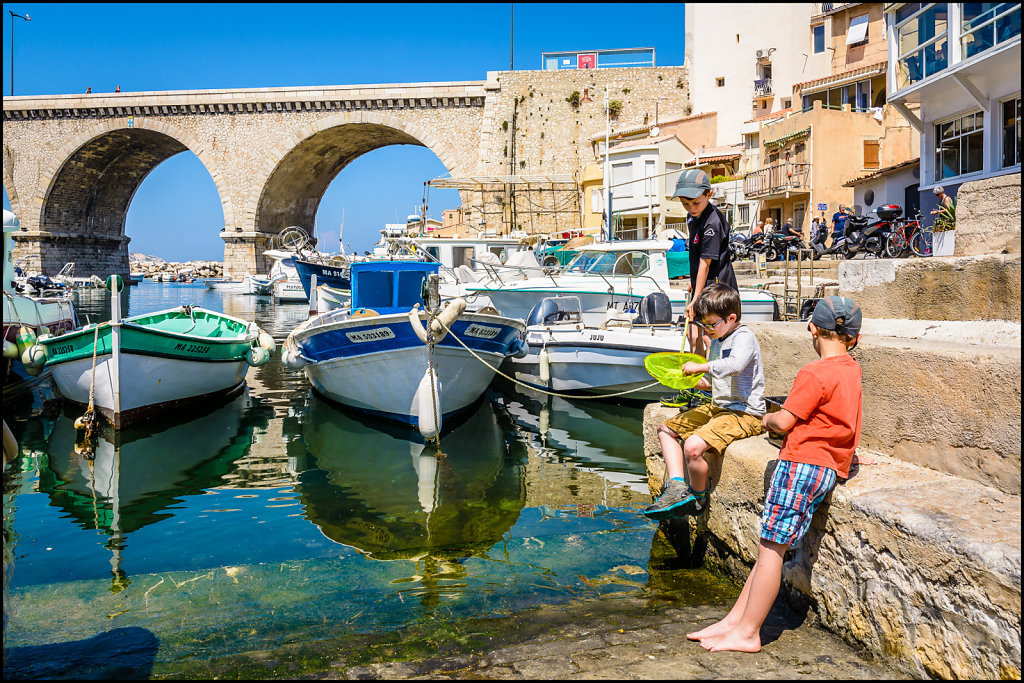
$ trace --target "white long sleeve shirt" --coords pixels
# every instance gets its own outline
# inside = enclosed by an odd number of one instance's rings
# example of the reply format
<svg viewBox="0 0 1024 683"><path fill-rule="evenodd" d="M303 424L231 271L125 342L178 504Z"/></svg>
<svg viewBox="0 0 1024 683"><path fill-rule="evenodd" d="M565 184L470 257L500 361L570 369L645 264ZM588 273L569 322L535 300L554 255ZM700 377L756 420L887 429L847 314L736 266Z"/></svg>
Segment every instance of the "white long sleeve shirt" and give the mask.
<svg viewBox="0 0 1024 683"><path fill-rule="evenodd" d="M723 339L711 339L708 361L713 403L721 408L747 413L760 419L766 412L764 397L764 375L759 343L754 333L743 324Z"/></svg>

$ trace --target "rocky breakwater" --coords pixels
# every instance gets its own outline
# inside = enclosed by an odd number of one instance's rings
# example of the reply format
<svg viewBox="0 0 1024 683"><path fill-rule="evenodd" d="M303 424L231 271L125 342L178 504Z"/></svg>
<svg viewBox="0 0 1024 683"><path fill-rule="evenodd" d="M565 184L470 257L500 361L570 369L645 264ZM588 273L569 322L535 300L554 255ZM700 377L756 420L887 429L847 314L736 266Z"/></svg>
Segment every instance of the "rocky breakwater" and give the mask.
<svg viewBox="0 0 1024 683"><path fill-rule="evenodd" d="M131 273L141 273L148 278L178 276L186 275L192 278L218 278L223 276L223 267L220 261L196 260L184 262L170 262L158 257L132 253L129 257Z"/></svg>

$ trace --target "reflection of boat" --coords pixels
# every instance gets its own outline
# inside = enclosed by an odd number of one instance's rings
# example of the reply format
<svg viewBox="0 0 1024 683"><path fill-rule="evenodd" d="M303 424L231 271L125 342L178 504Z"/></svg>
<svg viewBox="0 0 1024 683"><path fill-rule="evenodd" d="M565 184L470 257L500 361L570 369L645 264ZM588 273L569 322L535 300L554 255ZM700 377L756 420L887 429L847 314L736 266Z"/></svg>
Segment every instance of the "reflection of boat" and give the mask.
<svg viewBox="0 0 1024 683"><path fill-rule="evenodd" d="M51 333L62 333L76 329L78 325L76 310L71 298L71 291L67 290L56 296L27 296L16 292L12 283L15 277L12 261L12 234L20 229L20 222L12 212L4 210L3 215L4 257L3 274L3 378L5 398L13 395L30 386L35 381L22 362L21 357L34 343L36 337L45 332L44 327Z"/></svg>
<svg viewBox="0 0 1024 683"><path fill-rule="evenodd" d="M596 401L572 401L556 397L546 397L532 390L518 391L501 395L501 403L521 432L537 441L536 446L540 449L554 449L558 454L572 459L579 468L592 471L610 482L623 485L641 493L648 494L648 490L642 431L643 408L622 406Z"/></svg>
<svg viewBox="0 0 1024 683"><path fill-rule="evenodd" d="M425 554L463 557L487 550L502 538L517 521L525 500L525 486L516 462L511 459L493 404L485 400L467 418L440 438L443 455L410 440L405 433L387 424L351 414L311 394L302 419L302 436L316 467L300 474L297 488L307 517L331 540L354 548L376 559L417 559Z"/></svg>
<svg viewBox="0 0 1024 683"><path fill-rule="evenodd" d="M616 241L583 246L571 263L557 276L530 277L522 280L494 283L466 283L466 293L489 297L492 305L505 315L525 318L536 303L544 297L572 295L580 297L584 325L599 326L611 317L633 316L640 301L649 293L661 291L669 297L674 317L685 315L687 292L670 287L666 253L673 245L669 240L637 240L633 241ZM771 295L760 290L741 288L742 316L745 321L773 320L776 301Z"/></svg>
<svg viewBox="0 0 1024 683"><path fill-rule="evenodd" d="M88 326L78 331L57 336L43 335L38 342L45 352L45 359L61 392L66 398L81 404L93 404L117 428L169 408L224 397L241 389L248 365L261 365L268 360L273 343L255 324L191 305L120 319L120 298L116 293L111 296L112 321ZM261 336L266 347L259 347Z"/></svg>
<svg viewBox="0 0 1024 683"><path fill-rule="evenodd" d="M645 368L644 360L649 354L663 352L678 352L685 347L684 327L673 324L669 315L650 321L657 324L610 324L599 327L586 327L581 322L578 296L543 298L534 308L527 320L527 341L530 351L520 359L511 357L505 362L518 380L540 389L549 389L561 393L618 394L622 399L652 401L671 391L651 377ZM641 303L641 310L658 308Z"/></svg>
<svg viewBox="0 0 1024 683"><path fill-rule="evenodd" d="M350 308L310 318L291 332L285 343L282 358L288 367L301 368L318 392L339 403L418 427L427 437L438 431L442 422L477 401L493 377L495 368L520 345L525 326L521 321L497 315L464 313L448 322L451 331L432 347L421 338L425 313L411 310L423 302L424 284L438 271L437 263L371 261L352 264L352 294ZM453 338L453 334L489 365L482 362ZM432 355L433 370L427 370Z"/></svg>
<svg viewBox="0 0 1024 683"><path fill-rule="evenodd" d="M110 536L107 547L112 550L115 584L124 579L121 563L121 551L127 534L172 516L167 510L181 503L182 497L201 494L204 490L223 484L223 476L230 472L235 461L247 453L251 445L253 427L243 419L250 400L246 391L230 402L201 417L184 423L170 424L158 420L145 426L118 431L101 428L92 463L75 452L76 431L71 418L63 415L56 419L39 472L39 489L50 497L52 504L64 510L80 527L101 531Z"/></svg>

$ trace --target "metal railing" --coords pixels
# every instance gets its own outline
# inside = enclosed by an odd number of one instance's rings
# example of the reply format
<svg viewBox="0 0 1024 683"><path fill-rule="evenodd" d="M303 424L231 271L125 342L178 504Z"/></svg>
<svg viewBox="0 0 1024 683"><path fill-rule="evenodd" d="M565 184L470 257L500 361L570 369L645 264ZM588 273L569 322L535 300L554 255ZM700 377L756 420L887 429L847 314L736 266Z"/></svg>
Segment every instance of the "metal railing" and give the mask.
<svg viewBox="0 0 1024 683"><path fill-rule="evenodd" d="M754 97L768 97L773 95L772 78L762 78L754 81Z"/></svg>
<svg viewBox="0 0 1024 683"><path fill-rule="evenodd" d="M789 190L810 190L809 182L811 163L792 163L782 162L744 175L744 193L748 198L783 192Z"/></svg>

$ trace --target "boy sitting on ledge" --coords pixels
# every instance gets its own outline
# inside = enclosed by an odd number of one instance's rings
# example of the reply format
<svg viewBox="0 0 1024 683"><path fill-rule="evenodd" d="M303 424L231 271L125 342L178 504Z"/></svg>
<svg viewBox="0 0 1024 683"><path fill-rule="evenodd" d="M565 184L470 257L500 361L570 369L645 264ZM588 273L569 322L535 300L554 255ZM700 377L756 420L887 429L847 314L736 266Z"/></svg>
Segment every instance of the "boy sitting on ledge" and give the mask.
<svg viewBox="0 0 1024 683"><path fill-rule="evenodd" d="M848 298L830 296L817 303L808 326L814 348L820 358L800 369L781 411L764 415L762 422L765 429L786 434L768 490L764 507L758 557L732 610L720 621L699 631L687 634L687 639L700 641L702 647L710 651L728 650L754 652L761 650L760 629L774 602L780 587L784 554L789 547L796 544L809 528L813 513L835 484L837 477L848 478L861 431L862 404L861 367L849 354L859 340L862 315L858 305Z"/></svg>
<svg viewBox="0 0 1024 683"><path fill-rule="evenodd" d="M738 290L717 281L703 289L693 304L694 322L710 340L707 363L687 362L681 369L684 374L708 374L697 385L698 389L711 390L713 402L676 415L659 426L658 433L666 466L666 482L656 502L642 511L647 517L660 520L675 516L699 514L707 505L708 464L703 457L708 448L722 454L727 445L736 440L758 435L762 432L761 420L765 412L763 368L758 340L752 331L740 322L741 302Z"/></svg>

